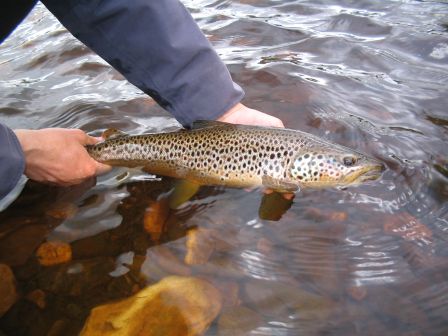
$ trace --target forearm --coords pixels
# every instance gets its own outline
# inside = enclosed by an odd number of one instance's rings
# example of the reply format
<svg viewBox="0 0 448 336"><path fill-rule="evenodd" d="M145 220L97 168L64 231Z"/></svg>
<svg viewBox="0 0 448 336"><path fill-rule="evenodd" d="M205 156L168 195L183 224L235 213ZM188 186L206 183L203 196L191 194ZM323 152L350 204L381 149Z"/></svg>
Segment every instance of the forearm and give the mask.
<svg viewBox="0 0 448 336"><path fill-rule="evenodd" d="M188 12L178 0L151 1L143 0L126 1L122 0L98 1L62 0L44 0L43 2L70 32L93 50L119 71L132 83L151 96L163 107L175 116L182 124L187 125L198 119L217 119L243 98L243 90L233 82L227 69Z"/></svg>
<svg viewBox="0 0 448 336"><path fill-rule="evenodd" d="M0 200L4 197L15 187L19 180L25 169L25 160L23 152L19 142L13 131L6 126L0 123Z"/></svg>

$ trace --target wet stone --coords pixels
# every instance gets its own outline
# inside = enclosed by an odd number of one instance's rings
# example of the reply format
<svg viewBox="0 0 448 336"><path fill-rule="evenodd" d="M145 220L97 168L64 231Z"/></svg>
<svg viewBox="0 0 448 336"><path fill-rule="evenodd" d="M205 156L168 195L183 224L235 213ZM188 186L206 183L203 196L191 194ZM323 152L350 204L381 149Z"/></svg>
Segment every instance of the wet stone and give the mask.
<svg viewBox="0 0 448 336"><path fill-rule="evenodd" d="M111 258L98 258L89 260L64 264L49 268L45 272L41 272L37 279L38 287L47 292L72 296L77 296L91 290L99 285L103 285L110 281L111 277L109 273L113 271L115 267L115 261Z"/></svg>
<svg viewBox="0 0 448 336"><path fill-rule="evenodd" d="M227 281L217 280L211 277L202 277L206 280L213 284L213 286L219 290L222 296L223 300L223 307L233 307L237 306L241 303L239 291L240 291L240 285L235 281Z"/></svg>
<svg viewBox="0 0 448 336"><path fill-rule="evenodd" d="M161 269L170 274L177 275L182 275L186 276L191 274L191 271L187 265L181 260L167 247L162 245L157 245L159 246L155 246L148 250L147 254L147 258L153 259L159 265Z"/></svg>
<svg viewBox="0 0 448 336"><path fill-rule="evenodd" d="M9 235L0 241L0 261L11 266L16 266L25 264L27 261L33 254L35 250L39 245L48 231L47 226L45 225L35 224L37 225L30 225L24 226L15 231L13 234Z"/></svg>
<svg viewBox="0 0 448 336"><path fill-rule="evenodd" d="M367 288L364 286L360 286L352 285L354 286L349 286L347 289L347 293L354 299L358 301L364 300L366 297L368 293Z"/></svg>
<svg viewBox="0 0 448 336"><path fill-rule="evenodd" d="M283 285L273 283L266 281L249 280L244 286L244 292L247 304L252 308L263 315L269 317L273 317L286 316L288 313L288 308L282 299L283 293Z"/></svg>
<svg viewBox="0 0 448 336"><path fill-rule="evenodd" d="M167 198L162 198L162 199L152 203L146 208L144 214L143 218L144 226L145 231L149 234L152 240L158 242L164 230L164 225L168 217L169 213L169 207Z"/></svg>
<svg viewBox="0 0 448 336"><path fill-rule="evenodd" d="M208 261L214 250L214 242L212 238L212 230L199 227L195 227L188 230L186 240L186 247L187 251L184 260L187 265L191 265L204 264Z"/></svg>
<svg viewBox="0 0 448 336"><path fill-rule="evenodd" d="M309 292L297 286L282 283L282 284L261 280L252 280L245 283L244 292L248 302L252 308L266 316L271 317L285 316L289 315L296 320L316 320L323 321L335 312L335 304L333 300L329 298Z"/></svg>
<svg viewBox="0 0 448 336"><path fill-rule="evenodd" d="M57 241L49 241L41 244L37 250L36 255L40 264L44 266L51 266L64 263L71 261L72 257L72 251L71 247L68 243Z"/></svg>
<svg viewBox="0 0 448 336"><path fill-rule="evenodd" d="M210 275L234 279L242 279L246 277L246 274L243 268L236 263L235 261L228 257L221 256L212 258L205 264L201 265L194 265L193 269L200 274Z"/></svg>
<svg viewBox="0 0 448 336"><path fill-rule="evenodd" d="M242 335L247 334L254 330L259 326L263 325L264 321L262 316L258 313L244 306L239 306L231 309L225 310L221 315L218 322L218 336L227 336Z"/></svg>
<svg viewBox="0 0 448 336"><path fill-rule="evenodd" d="M273 245L272 241L264 237L263 237L259 239L257 243L257 250L264 255L270 255L272 251L273 247Z"/></svg>
<svg viewBox="0 0 448 336"><path fill-rule="evenodd" d="M78 208L75 204L66 202L61 202L46 211L45 214L50 217L57 219L64 219L62 220L73 218L76 214L78 212Z"/></svg>
<svg viewBox="0 0 448 336"><path fill-rule="evenodd" d="M0 317L4 315L18 299L14 275L10 267L4 264L0 264Z"/></svg>
<svg viewBox="0 0 448 336"><path fill-rule="evenodd" d="M67 326L69 325L69 321L65 320L58 320L54 322L47 334L47 336L62 336L67 334L66 329L67 331Z"/></svg>
<svg viewBox="0 0 448 336"><path fill-rule="evenodd" d="M425 243L429 242L432 236L432 232L425 224L421 223L418 219L407 213L403 213L395 216L389 216L386 220L384 224L384 231L389 234L396 235L408 241L420 241Z"/></svg>
<svg viewBox="0 0 448 336"><path fill-rule="evenodd" d="M170 276L157 283L142 290L133 296L120 301L100 306L93 309L81 333L82 336L101 335L159 335L174 336L181 335L190 336L203 334L221 310L222 299L220 292L208 282L197 278L188 277Z"/></svg>
<svg viewBox="0 0 448 336"><path fill-rule="evenodd" d="M36 289L26 295L26 299L32 302L38 307L42 309L44 309L46 306L46 296L45 292L39 289Z"/></svg>

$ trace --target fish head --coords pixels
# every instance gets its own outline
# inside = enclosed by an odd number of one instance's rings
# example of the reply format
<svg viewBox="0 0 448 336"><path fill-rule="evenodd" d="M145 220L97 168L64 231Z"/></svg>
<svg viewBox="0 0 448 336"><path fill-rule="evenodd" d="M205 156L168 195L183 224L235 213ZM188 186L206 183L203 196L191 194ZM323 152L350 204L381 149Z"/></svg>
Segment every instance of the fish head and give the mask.
<svg viewBox="0 0 448 336"><path fill-rule="evenodd" d="M290 177L298 184L303 187L328 187L345 186L353 184L357 184L369 180L373 180L379 178L385 166L379 161L366 155L344 147L340 146L335 147L331 146L318 146L302 152L292 161L289 169Z"/></svg>

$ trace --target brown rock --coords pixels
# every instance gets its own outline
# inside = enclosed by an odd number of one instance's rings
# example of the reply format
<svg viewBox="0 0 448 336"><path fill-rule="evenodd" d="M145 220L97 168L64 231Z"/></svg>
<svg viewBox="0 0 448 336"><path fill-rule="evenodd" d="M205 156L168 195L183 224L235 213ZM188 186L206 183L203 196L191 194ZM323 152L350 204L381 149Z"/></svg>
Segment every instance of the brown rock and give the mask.
<svg viewBox="0 0 448 336"><path fill-rule="evenodd" d="M195 265L194 268L197 272L218 277L236 278L241 279L246 277L246 274L244 270L240 265L230 258L226 257L217 257L209 260L206 264L200 265Z"/></svg>
<svg viewBox="0 0 448 336"><path fill-rule="evenodd" d="M73 218L76 214L78 212L78 208L75 204L67 202L62 202L55 205L55 206L50 209L46 211L46 215L56 219L66 219Z"/></svg>
<svg viewBox="0 0 448 336"><path fill-rule="evenodd" d="M413 241L417 240L427 242L432 236L432 232L427 226L422 223L416 218L407 213L403 213L396 216L391 216L387 218L384 224L384 231L389 234L397 235L408 241Z"/></svg>
<svg viewBox="0 0 448 336"><path fill-rule="evenodd" d="M144 223L144 228L146 232L150 235L151 239L158 242L164 230L164 224L168 217L169 211L169 207L168 202L166 198L162 198L162 199L153 203L145 210L143 219Z"/></svg>
<svg viewBox="0 0 448 336"><path fill-rule="evenodd" d="M18 295L16 290L15 279L11 269L8 265L0 264L0 317L10 309L13 304L17 301Z"/></svg>
<svg viewBox="0 0 448 336"><path fill-rule="evenodd" d="M331 299L306 291L297 286L293 286L284 283L280 284L269 281L261 280L253 280L247 282L245 286L245 293L248 301L254 309L267 316L286 316L282 314L291 314L287 311L292 311L295 319L306 320L325 320L334 311L335 305Z"/></svg>
<svg viewBox="0 0 448 336"><path fill-rule="evenodd" d="M269 255L272 251L273 247L273 243L269 240L266 238L263 237L259 239L257 243L257 250L264 255Z"/></svg>
<svg viewBox="0 0 448 336"><path fill-rule="evenodd" d="M191 271L188 266L184 264L184 262L177 257L168 247L161 245L157 245L159 246L155 246L148 250L147 257L155 260L158 265L164 270L168 273L177 275L181 275L186 276L191 274Z"/></svg>
<svg viewBox="0 0 448 336"><path fill-rule="evenodd" d="M282 299L282 293L284 289L283 284L281 285L273 282L261 280L250 280L244 286L244 291L247 301L253 309L262 314L269 317L287 316L288 312L288 308Z"/></svg>
<svg viewBox="0 0 448 336"><path fill-rule="evenodd" d="M367 288L364 286L356 286L354 285L347 288L347 290L348 294L354 299L358 301L364 300L367 295Z"/></svg>
<svg viewBox="0 0 448 336"><path fill-rule="evenodd" d="M216 317L221 309L222 299L219 291L206 281L197 278L172 276L166 278L154 285L146 288L131 297L121 301L100 306L93 309L81 333L85 336L100 335L141 335L147 336L158 335L171 336L183 335L187 336L202 335Z"/></svg>
<svg viewBox="0 0 448 336"><path fill-rule="evenodd" d="M221 314L218 324L218 336L229 336L240 335L248 333L260 326L264 323L263 318L259 314L252 310L244 306L240 306L227 310Z"/></svg>
<svg viewBox="0 0 448 336"><path fill-rule="evenodd" d="M65 263L72 260L72 252L71 247L68 243L57 241L50 241L42 244L37 250L36 255L40 264L44 266L50 266Z"/></svg>
<svg viewBox="0 0 448 336"><path fill-rule="evenodd" d="M47 334L47 336L62 336L67 334L67 328L69 325L70 324L68 320L56 320L50 329Z"/></svg>
<svg viewBox="0 0 448 336"><path fill-rule="evenodd" d="M341 211L334 211L330 213L329 212L328 219L331 221L343 222L347 220L348 218L348 216L347 212Z"/></svg>
<svg viewBox="0 0 448 336"><path fill-rule="evenodd" d="M52 268L48 268L45 272L40 272L37 277L38 287L47 292L72 296L77 296L90 291L99 286L103 288L111 279L110 273L116 268L116 264L114 258L98 258L94 259L64 264Z"/></svg>
<svg viewBox="0 0 448 336"><path fill-rule="evenodd" d="M11 266L15 266L22 265L33 255L35 250L43 240L48 231L47 225L41 225L37 224L35 225L23 226L6 237L2 239L0 246L0 261Z"/></svg>
<svg viewBox="0 0 448 336"><path fill-rule="evenodd" d="M205 264L209 259L214 250L214 246L213 241L211 237L212 235L211 230L199 227L195 227L187 231L186 244L187 252L184 260L187 265L192 265Z"/></svg>
<svg viewBox="0 0 448 336"><path fill-rule="evenodd" d="M210 282L221 292L223 299L223 307L231 307L238 306L240 303L239 292L239 286L237 282L233 281L225 281L213 280L213 278Z"/></svg>
<svg viewBox="0 0 448 336"><path fill-rule="evenodd" d="M46 306L46 296L45 292L40 289L37 289L27 294L26 298L30 301L36 304L39 308L44 309Z"/></svg>

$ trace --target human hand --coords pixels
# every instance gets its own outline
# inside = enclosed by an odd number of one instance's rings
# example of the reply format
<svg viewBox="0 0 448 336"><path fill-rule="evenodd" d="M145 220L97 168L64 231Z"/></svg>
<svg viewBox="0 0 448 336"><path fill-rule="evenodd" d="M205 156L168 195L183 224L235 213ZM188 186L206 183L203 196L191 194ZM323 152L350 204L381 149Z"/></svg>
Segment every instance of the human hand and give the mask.
<svg viewBox="0 0 448 336"><path fill-rule="evenodd" d="M219 118L216 120L230 123L239 124L254 125L272 127L284 127L283 122L279 119L275 117L257 110L249 108L242 104L240 102L232 108Z"/></svg>
<svg viewBox="0 0 448 336"><path fill-rule="evenodd" d="M90 136L78 129L49 128L40 130L16 130L14 131L22 147L25 157L25 175L31 179L39 182L54 183L63 186L75 185L80 183L84 180L93 176L104 173L110 170L110 166L99 163L89 156L84 146L96 143L101 140Z"/></svg>

